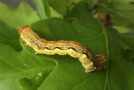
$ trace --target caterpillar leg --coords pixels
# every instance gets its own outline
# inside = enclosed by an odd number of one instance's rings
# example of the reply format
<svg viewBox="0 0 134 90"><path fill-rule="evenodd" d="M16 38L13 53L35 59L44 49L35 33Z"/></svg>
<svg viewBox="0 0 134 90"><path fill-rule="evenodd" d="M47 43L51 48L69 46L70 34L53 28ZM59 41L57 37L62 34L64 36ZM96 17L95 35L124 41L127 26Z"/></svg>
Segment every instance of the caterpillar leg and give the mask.
<svg viewBox="0 0 134 90"><path fill-rule="evenodd" d="M25 46L30 46L27 44L25 44Z"/></svg>
<svg viewBox="0 0 134 90"><path fill-rule="evenodd" d="M95 67L94 67L90 69L86 69L85 72L86 73L93 71L97 68Z"/></svg>
<svg viewBox="0 0 134 90"><path fill-rule="evenodd" d="M22 38L21 41L24 41Z"/></svg>
<svg viewBox="0 0 134 90"><path fill-rule="evenodd" d="M37 55L39 53L35 52L34 55Z"/></svg>
<svg viewBox="0 0 134 90"><path fill-rule="evenodd" d="M87 73L95 70L97 68L93 66L93 62L87 62L89 63L85 63L84 62L83 67L85 67L86 71L85 69L85 73Z"/></svg>

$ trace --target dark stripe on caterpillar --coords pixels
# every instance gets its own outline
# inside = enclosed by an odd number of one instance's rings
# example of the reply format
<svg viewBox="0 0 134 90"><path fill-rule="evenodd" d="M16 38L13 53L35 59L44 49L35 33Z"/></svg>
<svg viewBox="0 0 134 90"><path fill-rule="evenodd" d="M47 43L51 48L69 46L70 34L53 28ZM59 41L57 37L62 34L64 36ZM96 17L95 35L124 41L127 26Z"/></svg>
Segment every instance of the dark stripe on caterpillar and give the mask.
<svg viewBox="0 0 134 90"><path fill-rule="evenodd" d="M84 46L81 44L77 42L73 41L66 41L62 40L58 41L48 41L39 37L30 27L26 25L26 26L21 27L19 31L19 33L21 37L27 44L28 45L33 48L36 52L36 54L45 54L52 55L56 54L63 55L67 55L67 54L73 57L78 58L79 58L79 60L82 64L82 66L86 69L85 72L90 72L96 70L94 69L98 69L105 68L106 66L106 64L107 60L105 55L98 55L94 56L90 50L85 46Z"/></svg>

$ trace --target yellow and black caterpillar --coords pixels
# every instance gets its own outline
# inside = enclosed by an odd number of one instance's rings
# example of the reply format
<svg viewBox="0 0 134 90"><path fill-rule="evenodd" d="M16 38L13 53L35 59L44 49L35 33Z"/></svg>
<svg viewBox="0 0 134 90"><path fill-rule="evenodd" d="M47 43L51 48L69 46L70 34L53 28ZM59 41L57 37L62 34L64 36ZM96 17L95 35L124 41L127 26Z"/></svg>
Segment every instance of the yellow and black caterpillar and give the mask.
<svg viewBox="0 0 134 90"><path fill-rule="evenodd" d="M105 68L106 66L106 64L107 60L105 55L98 55L94 56L88 48L77 42L73 41L67 41L63 40L57 41L48 41L39 37L28 25L26 25L22 27L19 30L20 37L28 44L26 45L28 45L34 49L36 53L34 54L43 54L52 55L56 54L63 55L69 55L75 58L79 58L79 60L82 64L82 66L86 69L85 72L90 72L96 70L94 69L98 69Z"/></svg>

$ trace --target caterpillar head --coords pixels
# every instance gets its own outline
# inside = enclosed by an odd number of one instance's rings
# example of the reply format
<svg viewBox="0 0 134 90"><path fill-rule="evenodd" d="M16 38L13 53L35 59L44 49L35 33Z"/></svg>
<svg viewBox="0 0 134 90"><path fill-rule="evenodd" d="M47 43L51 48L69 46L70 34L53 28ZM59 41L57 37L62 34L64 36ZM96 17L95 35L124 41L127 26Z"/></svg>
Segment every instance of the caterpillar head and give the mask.
<svg viewBox="0 0 134 90"><path fill-rule="evenodd" d="M100 70L98 69L106 68L107 62L107 57L104 55L97 55L95 56L94 65L96 68L96 69Z"/></svg>
<svg viewBox="0 0 134 90"><path fill-rule="evenodd" d="M30 26L27 25L25 25L19 29L19 33L21 36L21 34L25 27L26 28Z"/></svg>

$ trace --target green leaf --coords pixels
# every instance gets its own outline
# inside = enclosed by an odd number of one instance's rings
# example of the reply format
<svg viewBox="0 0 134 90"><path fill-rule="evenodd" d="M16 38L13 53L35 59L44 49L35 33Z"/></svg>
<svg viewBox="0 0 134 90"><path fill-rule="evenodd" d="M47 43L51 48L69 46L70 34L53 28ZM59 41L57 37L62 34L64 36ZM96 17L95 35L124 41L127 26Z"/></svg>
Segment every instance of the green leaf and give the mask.
<svg viewBox="0 0 134 90"><path fill-rule="evenodd" d="M8 90L37 90L73 90L71 89L78 90L90 90L88 89L95 90L125 90L123 89L133 90L134 78L133 79L134 69L134 64L130 60L133 61L132 59L128 60L124 55L128 48L133 51L134 46L130 43L134 41L134 37L129 38L129 36L125 39L124 35L121 36L115 29L109 28L104 28L98 21L93 18L88 11L88 5L85 6L85 3L80 3L74 7L72 11L68 17L68 21L63 19L57 18L52 18L44 20L39 21L31 25L34 30L39 36L48 40L55 40L53 41L62 40L72 40L81 43L89 48L95 55L100 54L105 54L108 58L108 64L106 70L101 70L88 73L84 73L84 69L78 59L69 56L49 55L34 55L34 50L28 46L25 46L25 42L20 39L20 42L23 48L23 51L17 51L10 45L6 45L0 42L0 51L4 51L0 55L0 88ZM2 32L5 29L1 29Z"/></svg>
<svg viewBox="0 0 134 90"><path fill-rule="evenodd" d="M120 32L118 33L127 33L131 31L126 27L124 26L113 26L113 28L114 28L118 31Z"/></svg>
<svg viewBox="0 0 134 90"><path fill-rule="evenodd" d="M33 0L36 6L37 10L38 13L41 19L45 19L51 17L57 17L62 18L63 16L63 15L59 13L51 7L51 4L50 6L47 0Z"/></svg>
<svg viewBox="0 0 134 90"><path fill-rule="evenodd" d="M0 51L3 53L0 53L0 89L9 90L23 90L21 89L28 90L33 90L37 89L50 73L55 65L56 64L52 61L45 58L45 60L44 61L44 57L34 56L27 53L23 50L22 49L19 42L19 37L18 32L14 29L8 26L1 22L0 23Z"/></svg>
<svg viewBox="0 0 134 90"><path fill-rule="evenodd" d="M107 84L107 88L111 89L112 90L120 90L118 89L124 90L122 89L126 88L130 90L133 90L134 88L133 86L134 82L132 82L133 80L133 75L134 71L133 67L134 69L134 64L129 62L128 63L128 58L124 57L127 55L129 55L129 53L126 53L126 52L129 47L131 51L132 50L130 46L126 43L119 33L115 30L110 28L106 28L107 30L109 41L109 58L110 56L109 61L109 70L107 70L107 77L106 82L108 82ZM117 81L118 83L118 84L116 83ZM133 45L132 47L134 47ZM133 51L132 53L134 53ZM109 76L109 80L108 78ZM134 38L133 39L134 41Z"/></svg>
<svg viewBox="0 0 134 90"><path fill-rule="evenodd" d="M66 0L48 0L48 2L55 11L56 9L56 11L64 16L66 15Z"/></svg>
<svg viewBox="0 0 134 90"><path fill-rule="evenodd" d="M123 37L125 44L126 42L129 47L127 48L126 49L124 53L124 55L127 61L134 63L134 45L133 47L134 43L133 40L134 42L134 35L131 33L126 33L122 34L122 39Z"/></svg>
<svg viewBox="0 0 134 90"><path fill-rule="evenodd" d="M46 17L45 9L44 8L42 0L33 0L36 6L37 11L41 19L45 19Z"/></svg>
<svg viewBox="0 0 134 90"><path fill-rule="evenodd" d="M122 0L107 0L108 2L109 3L113 1L113 2L118 1L116 2L121 2ZM133 0L123 0L123 3L124 2L128 3L129 2L133 2Z"/></svg>
<svg viewBox="0 0 134 90"><path fill-rule="evenodd" d="M47 0L42 0L42 1L44 5L44 7L47 17L50 17L50 10L49 5Z"/></svg>
<svg viewBox="0 0 134 90"><path fill-rule="evenodd" d="M126 26L130 28L131 25L131 28L133 28L134 22L134 16L133 18L134 14L134 8L133 10L134 6L131 4L129 3L131 2L123 1L112 1L106 6L102 6L102 10L107 12L110 13L111 17L112 17L112 21L113 21L115 25L121 25Z"/></svg>
<svg viewBox="0 0 134 90"><path fill-rule="evenodd" d="M22 49L20 45L19 41L18 37L19 39L18 31L17 33L15 29L10 27L6 25L2 22L0 20L0 43L1 43L12 46L12 47L18 51L20 51Z"/></svg>
<svg viewBox="0 0 134 90"><path fill-rule="evenodd" d="M35 11L26 3L22 2L18 8L19 9L12 8L0 2L0 20L9 25L13 27L18 29L19 28L22 26L27 24L28 25L32 24L34 22L39 20L39 18L36 12L37 11Z"/></svg>

